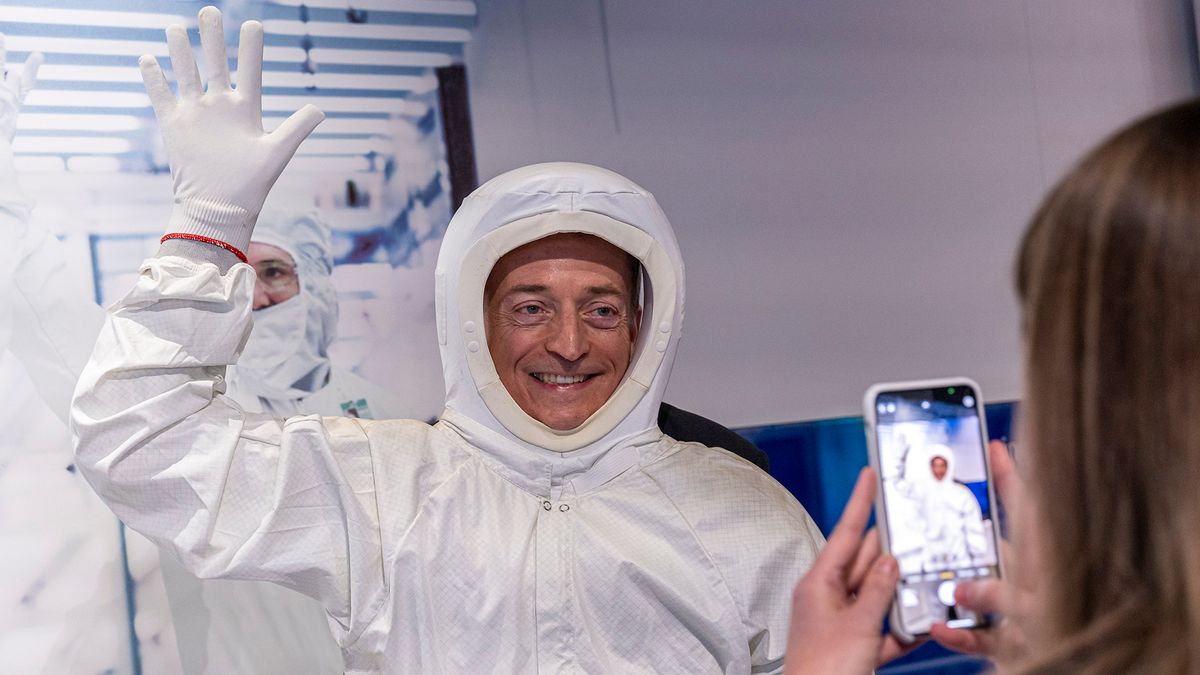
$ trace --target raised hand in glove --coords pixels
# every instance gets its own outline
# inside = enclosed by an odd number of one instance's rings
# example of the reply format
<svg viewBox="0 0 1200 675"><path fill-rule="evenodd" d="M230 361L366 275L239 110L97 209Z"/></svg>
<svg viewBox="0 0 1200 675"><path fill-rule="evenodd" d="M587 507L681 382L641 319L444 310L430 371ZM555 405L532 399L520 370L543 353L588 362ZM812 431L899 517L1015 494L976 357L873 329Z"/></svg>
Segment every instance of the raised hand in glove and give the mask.
<svg viewBox="0 0 1200 675"><path fill-rule="evenodd" d="M39 52L30 53L19 74L15 70L9 71L7 63L7 55L3 34L0 34L0 103L0 143L8 150L15 133L17 116L26 96L35 84L37 72L43 61L43 55Z"/></svg>
<svg viewBox="0 0 1200 675"><path fill-rule="evenodd" d="M283 122L272 134L265 133L262 126L261 83L263 28L257 20L241 25L236 88L231 87L221 14L214 6L200 10L199 25L208 91L204 90L184 27L175 24L166 29L169 51L180 95L174 96L157 61L147 54L139 59L143 79L159 122L172 174L175 204L166 238L185 238L205 241L234 252L242 261L256 220L269 191L298 147L325 116L314 105L306 105Z"/></svg>
<svg viewBox="0 0 1200 675"><path fill-rule="evenodd" d="M5 230L6 235L12 235L5 226L9 222L23 227L33 203L27 198L19 187L12 146L12 141L15 134L19 110L26 96L35 84L37 71L43 61L42 53L36 52L29 55L19 73L15 69L9 70L7 66L7 54L4 42L4 36L0 33L0 211L11 218L0 218L0 228Z"/></svg>

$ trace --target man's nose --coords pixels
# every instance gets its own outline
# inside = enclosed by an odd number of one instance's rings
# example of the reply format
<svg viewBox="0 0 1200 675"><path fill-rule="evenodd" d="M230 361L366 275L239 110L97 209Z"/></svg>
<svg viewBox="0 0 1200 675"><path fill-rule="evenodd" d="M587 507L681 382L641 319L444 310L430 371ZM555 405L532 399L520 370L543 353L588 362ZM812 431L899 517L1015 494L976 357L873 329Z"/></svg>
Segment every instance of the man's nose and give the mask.
<svg viewBox="0 0 1200 675"><path fill-rule="evenodd" d="M586 329L580 317L573 315L561 315L551 324L551 333L546 343L547 350L569 361L575 361L586 355L589 345Z"/></svg>
<svg viewBox="0 0 1200 675"><path fill-rule="evenodd" d="M256 310L264 308L274 304L268 295L264 284L256 281L254 288L252 309Z"/></svg>

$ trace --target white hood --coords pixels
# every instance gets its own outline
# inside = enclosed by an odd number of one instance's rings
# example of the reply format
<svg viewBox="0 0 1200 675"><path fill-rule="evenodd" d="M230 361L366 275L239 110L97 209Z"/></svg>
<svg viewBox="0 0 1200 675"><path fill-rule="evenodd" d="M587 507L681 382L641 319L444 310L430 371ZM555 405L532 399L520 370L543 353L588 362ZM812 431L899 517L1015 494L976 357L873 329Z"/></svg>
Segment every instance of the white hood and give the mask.
<svg viewBox="0 0 1200 675"><path fill-rule="evenodd" d="M436 303L438 331L447 398L448 419L458 424L464 417L530 450L606 452L619 442L657 427L657 415L681 332L684 309L684 270L672 228L651 194L619 174L593 166L573 163L547 163L520 168L498 176L477 189L464 202L451 221L442 244L436 270ZM585 233L599 236L636 257L642 263L643 314L634 355L624 379L607 403L576 429L559 432L535 420L520 409L499 380L486 342L483 297L485 282L496 260L521 245L558 233Z"/></svg>
<svg viewBox="0 0 1200 675"><path fill-rule="evenodd" d="M266 400L281 402L304 398L326 386L331 370L329 350L336 337L338 317L338 301L332 278L333 259L330 228L316 210L264 209L258 220L251 242L271 245L288 253L294 261L300 285L300 294L281 303L254 312L254 326L240 359L231 376L239 389ZM296 414L287 407L272 410L278 415Z"/></svg>
<svg viewBox="0 0 1200 675"><path fill-rule="evenodd" d="M929 480L935 484L950 485L955 484L955 467L956 461L954 452L950 448L945 445L939 444L934 444L926 447L925 473L929 475ZM940 482L933 476L931 464L934 459L939 457L946 461L948 470Z"/></svg>

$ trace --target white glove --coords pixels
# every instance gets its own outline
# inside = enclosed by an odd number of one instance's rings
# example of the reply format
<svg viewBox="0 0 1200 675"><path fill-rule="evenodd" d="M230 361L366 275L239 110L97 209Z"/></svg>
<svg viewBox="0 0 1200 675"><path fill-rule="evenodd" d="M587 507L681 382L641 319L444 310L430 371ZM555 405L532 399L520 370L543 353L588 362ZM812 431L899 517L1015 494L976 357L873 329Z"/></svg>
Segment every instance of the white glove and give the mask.
<svg viewBox="0 0 1200 675"><path fill-rule="evenodd" d="M15 133L17 117L20 107L29 91L33 88L38 70L43 61L43 55L39 52L32 53L25 62L20 74L8 71L4 35L0 34L0 86L0 144L6 149L11 149L11 142Z"/></svg>
<svg viewBox="0 0 1200 675"><path fill-rule="evenodd" d="M27 94L34 86L37 71L43 61L43 55L37 51L28 56L20 73L8 71L4 36L0 33L0 211L11 213L22 226L28 217L33 204L20 188L14 161L12 142L15 134L19 110ZM10 220L0 219L0 226Z"/></svg>
<svg viewBox="0 0 1200 675"><path fill-rule="evenodd" d="M162 70L153 56L143 55L139 61L145 86L159 122L172 174L175 202L167 235L180 234L230 248L243 260L255 223L267 194L300 144L325 117L313 104L304 106L268 135L262 128L261 81L263 30L261 23L252 20L241 25L236 89L231 88L221 15L214 6L200 10L199 23L208 87L205 93L184 27L175 24L166 29L169 51L179 90L178 99L171 91Z"/></svg>

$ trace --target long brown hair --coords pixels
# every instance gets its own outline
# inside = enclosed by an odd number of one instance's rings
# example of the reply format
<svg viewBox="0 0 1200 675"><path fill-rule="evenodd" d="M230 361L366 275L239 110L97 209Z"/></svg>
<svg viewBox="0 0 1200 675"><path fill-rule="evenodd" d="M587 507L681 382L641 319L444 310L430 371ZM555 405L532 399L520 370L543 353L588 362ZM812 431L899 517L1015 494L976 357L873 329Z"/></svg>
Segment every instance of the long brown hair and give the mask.
<svg viewBox="0 0 1200 675"><path fill-rule="evenodd" d="M1016 267L1026 347L1026 389L1022 423L1026 454L1021 465L1037 522L1037 607L1031 659L1017 669L1030 672L1179 673L1200 671L1200 103L1191 101L1147 117L1118 132L1083 159L1046 198L1026 232Z"/></svg>

